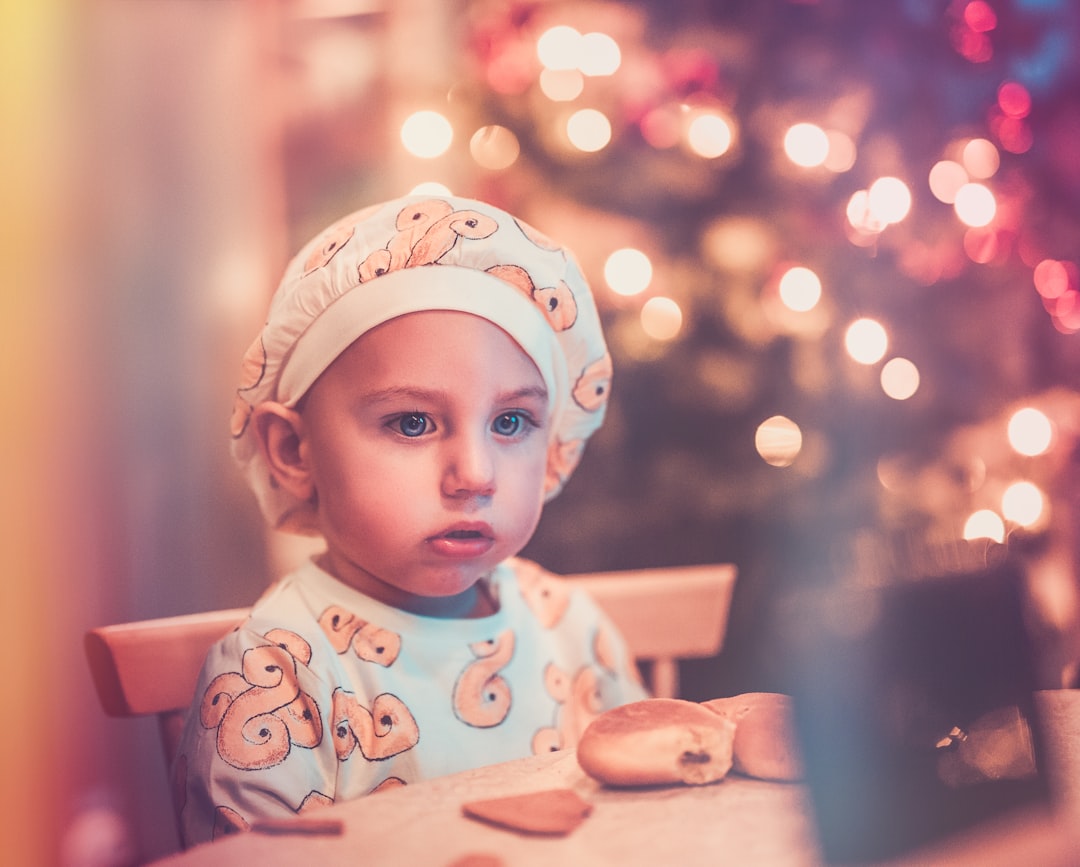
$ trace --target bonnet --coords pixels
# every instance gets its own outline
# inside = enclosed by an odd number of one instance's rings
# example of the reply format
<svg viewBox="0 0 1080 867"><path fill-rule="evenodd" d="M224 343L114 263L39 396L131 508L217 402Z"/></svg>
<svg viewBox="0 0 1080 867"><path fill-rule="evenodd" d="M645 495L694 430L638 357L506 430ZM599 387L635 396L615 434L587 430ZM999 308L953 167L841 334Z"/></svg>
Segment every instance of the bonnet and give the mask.
<svg viewBox="0 0 1080 867"><path fill-rule="evenodd" d="M557 494L577 465L587 439L601 424L609 395L612 369L591 290L570 252L507 213L482 202L449 196L410 196L360 210L334 223L309 243L291 260L271 301L265 325L244 356L231 422L232 453L257 497L263 515L273 527L300 533L317 533L312 504L298 500L276 484L263 457L250 421L255 406L273 400L293 409L329 364L357 338L381 323L413 311L440 310L467 312L488 320L509 334L538 367L548 390L552 415L545 492L548 499Z"/></svg>

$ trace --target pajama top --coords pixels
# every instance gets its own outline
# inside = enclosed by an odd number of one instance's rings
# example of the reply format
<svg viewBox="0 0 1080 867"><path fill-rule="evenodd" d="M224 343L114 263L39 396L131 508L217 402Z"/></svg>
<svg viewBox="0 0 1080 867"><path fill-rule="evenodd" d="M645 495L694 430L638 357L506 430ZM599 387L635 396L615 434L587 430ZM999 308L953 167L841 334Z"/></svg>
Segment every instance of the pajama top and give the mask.
<svg viewBox="0 0 1080 867"><path fill-rule="evenodd" d="M174 797L185 847L245 829L257 819L286 817L381 789L576 745L585 726L602 711L647 696L620 634L587 594L530 562L514 558L497 567L488 585L499 611L482 618L448 619L418 616L378 602L342 583L310 561L276 584L255 604L247 620L210 648L173 767Z"/></svg>

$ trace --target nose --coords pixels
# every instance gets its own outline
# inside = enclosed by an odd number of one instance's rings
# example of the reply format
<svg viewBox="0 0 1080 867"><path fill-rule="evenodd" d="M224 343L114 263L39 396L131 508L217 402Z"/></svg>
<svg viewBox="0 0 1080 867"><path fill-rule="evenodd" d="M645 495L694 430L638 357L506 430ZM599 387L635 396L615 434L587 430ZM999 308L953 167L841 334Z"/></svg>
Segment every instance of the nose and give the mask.
<svg viewBox="0 0 1080 867"><path fill-rule="evenodd" d="M492 496L495 492L495 457L492 443L483 435L462 433L448 441L446 460L443 474L442 489L444 495L453 498L462 498Z"/></svg>

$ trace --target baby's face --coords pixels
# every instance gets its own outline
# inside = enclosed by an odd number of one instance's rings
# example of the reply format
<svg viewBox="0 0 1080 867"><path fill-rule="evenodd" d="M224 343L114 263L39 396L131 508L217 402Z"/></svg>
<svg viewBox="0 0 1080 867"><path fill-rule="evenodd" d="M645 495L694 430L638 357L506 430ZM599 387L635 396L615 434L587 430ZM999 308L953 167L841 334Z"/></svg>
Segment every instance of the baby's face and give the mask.
<svg viewBox="0 0 1080 867"><path fill-rule="evenodd" d="M448 612L500 561L519 552L532 535L541 514L549 434L549 398L542 377L532 361L505 332L488 321L464 313L426 310L386 322L355 341L320 377L306 395L303 412L304 445L314 481L317 515L329 548L325 564L340 579L394 606L437 614L444 601Z"/></svg>

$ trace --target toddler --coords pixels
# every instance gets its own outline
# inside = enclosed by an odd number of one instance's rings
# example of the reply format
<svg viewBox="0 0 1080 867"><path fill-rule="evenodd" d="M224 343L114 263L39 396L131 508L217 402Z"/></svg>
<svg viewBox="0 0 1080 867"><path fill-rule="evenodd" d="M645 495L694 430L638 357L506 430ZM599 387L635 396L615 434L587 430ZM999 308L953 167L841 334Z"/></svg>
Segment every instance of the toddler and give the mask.
<svg viewBox="0 0 1080 867"><path fill-rule="evenodd" d="M456 198L412 196L357 212L330 227L291 262L271 304L265 327L246 355L232 423L233 450L270 524L279 529L322 536L326 549L272 586L254 606L247 620L209 651L173 769L176 802L185 846L243 830L258 819L285 817L421 779L574 746L587 723L607 708L646 697L622 639L591 599L517 556L537 526L544 502L559 492L603 418L612 369L591 292L570 253L528 226L488 204Z"/></svg>

